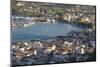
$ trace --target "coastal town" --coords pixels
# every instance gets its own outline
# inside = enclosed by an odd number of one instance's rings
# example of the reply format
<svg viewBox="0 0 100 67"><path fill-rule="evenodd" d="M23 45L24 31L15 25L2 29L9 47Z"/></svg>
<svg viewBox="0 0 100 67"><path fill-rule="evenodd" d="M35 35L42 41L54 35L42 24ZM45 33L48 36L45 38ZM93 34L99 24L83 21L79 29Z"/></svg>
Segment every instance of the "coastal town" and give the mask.
<svg viewBox="0 0 100 67"><path fill-rule="evenodd" d="M12 57L13 65L24 65L28 64L26 65L37 64L47 64L62 63L75 62L79 62L84 61L82 62L94 60L95 61L96 46L95 35L95 31L93 30L89 30L86 32L79 32L81 33L73 32L68 38L67 36L61 37L57 37L53 39L43 40L35 40L25 41L21 41L13 42L11 47L12 49L11 48ZM88 38L83 38L86 37Z"/></svg>
<svg viewBox="0 0 100 67"><path fill-rule="evenodd" d="M30 65L47 64L67 63L80 62L95 61L96 59L96 20L95 15L96 17L95 10L96 12L95 6L85 5L75 5L63 4L47 3L31 2L26 2L16 1L12 2L13 7L12 8L11 26L11 28L15 27L16 28L21 28L19 27L26 28L36 24L58 24L56 23L63 24L70 24L74 26L76 26L75 25L79 27L80 26L86 27L87 28L81 31L70 31L68 34L66 30L66 36L54 36L53 38L43 39L39 39L21 40L17 40L15 41L11 40L11 52L12 60L11 58L12 64L12 66L17 66ZM24 37L23 35L19 35ZM31 32L34 33L36 32Z"/></svg>
<svg viewBox="0 0 100 67"><path fill-rule="evenodd" d="M28 3L23 2L15 1L17 2L12 2L13 7L12 8L12 12L13 16L11 17L12 21L11 26L14 27L26 27L31 25L34 24L42 23L43 24L48 24L52 23L53 24L57 23L57 21L64 21L66 23L75 23L77 22L79 24L86 24L93 25L94 28L95 26L95 22L96 24L95 19L96 21L95 16L95 11L96 11L94 6L76 5L69 6L64 4L62 4L59 6L60 5L49 3L51 4L47 3L34 3L26 2ZM24 8L25 7L27 8Z"/></svg>

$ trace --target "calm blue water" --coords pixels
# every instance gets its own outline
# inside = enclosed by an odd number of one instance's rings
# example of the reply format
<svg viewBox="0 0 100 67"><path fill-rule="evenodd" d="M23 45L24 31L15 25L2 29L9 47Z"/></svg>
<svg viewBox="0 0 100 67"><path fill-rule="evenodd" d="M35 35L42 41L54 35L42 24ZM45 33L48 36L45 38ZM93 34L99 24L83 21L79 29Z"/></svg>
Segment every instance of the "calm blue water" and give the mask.
<svg viewBox="0 0 100 67"><path fill-rule="evenodd" d="M38 39L42 39L51 38L57 36L66 36L67 34L68 33L72 31L81 31L85 29L77 26L74 26L70 24L65 24L57 23L55 24L35 24L31 26L27 27L17 28L12 29L11 32L12 30L11 35L12 41L23 40L27 40Z"/></svg>

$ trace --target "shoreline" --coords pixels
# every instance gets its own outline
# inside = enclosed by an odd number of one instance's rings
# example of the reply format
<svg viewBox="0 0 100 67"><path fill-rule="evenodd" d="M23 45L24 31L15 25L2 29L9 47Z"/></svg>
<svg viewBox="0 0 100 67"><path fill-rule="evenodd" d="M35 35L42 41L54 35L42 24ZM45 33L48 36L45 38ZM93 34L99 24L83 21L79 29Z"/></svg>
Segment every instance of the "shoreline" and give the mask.
<svg viewBox="0 0 100 67"><path fill-rule="evenodd" d="M12 61L16 61L12 63L14 64L12 65L19 65L19 66L23 65L27 63L32 63L30 64L35 65L39 63L36 62L39 62L38 60L42 60L40 62L39 65L40 64L44 64L46 60L46 63L50 64L51 61L54 63L58 63L58 62L62 63L66 62L64 63L73 62L81 62L79 61L83 62L92 61L96 60L96 44L95 35L92 35L95 37L91 37L91 32L94 33L96 32L92 30L91 31L89 30L90 31L81 32L71 32L73 33L69 35L73 35L74 33L74 36L73 37L61 36L57 36L53 39L41 40L33 40L23 41L13 42L11 47L12 53L13 51L12 56L13 57ZM25 59L28 60L30 59L33 60L35 61L25 61ZM83 37L86 36L87 35L88 33L89 37L85 38ZM84 35L84 36L79 36L76 34ZM94 38L93 40L90 38ZM59 60L59 61L57 60L58 58ZM23 63L24 61L26 63ZM75 38L78 37L80 38ZM19 63L18 63L17 62L21 62ZM23 64L19 64L21 63L22 63ZM85 33L87 32L87 34ZM51 60L49 60L50 58Z"/></svg>
<svg viewBox="0 0 100 67"><path fill-rule="evenodd" d="M88 33L87 30L82 30L84 31L75 32L77 31L72 31L66 34L66 36L53 36L45 38L30 39L21 40L11 41L12 42L16 42L23 41L21 42L28 41L33 41L31 40L38 41L43 41L51 39L63 39L70 38L83 39L88 39L90 38L86 38L74 37L68 34L75 34L82 33L82 34L86 32ZM94 29L89 29L95 32L96 33ZM95 35L96 37L96 34ZM94 37L94 39L95 39L95 38ZM91 40L92 40L92 39L91 38Z"/></svg>

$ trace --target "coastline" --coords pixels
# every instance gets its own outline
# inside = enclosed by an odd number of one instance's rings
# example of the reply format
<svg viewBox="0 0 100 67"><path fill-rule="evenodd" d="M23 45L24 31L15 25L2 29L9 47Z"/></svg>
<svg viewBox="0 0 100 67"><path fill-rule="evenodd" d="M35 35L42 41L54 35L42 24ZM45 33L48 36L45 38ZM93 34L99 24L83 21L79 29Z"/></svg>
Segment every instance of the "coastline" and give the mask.
<svg viewBox="0 0 100 67"><path fill-rule="evenodd" d="M95 61L96 56L95 52L96 54L95 50L96 52L96 41L95 36L97 36L93 33L95 33L95 30L91 29L91 32L90 30L86 31L82 32L84 31L78 32L73 32L69 34L72 36L57 36L54 38L49 39L45 40L30 40L22 41L12 42L12 46L11 49L13 53L12 52L12 57L15 58L11 60L13 61L17 61L15 62L13 62L13 66L19 66L23 65L22 66L29 63L29 65L31 64L36 65L38 64L38 63L37 63L40 58L41 62L39 64L41 65L42 64L50 64L50 62L52 61L54 63L51 63L51 64L55 63L67 63L78 62L82 62ZM29 59L35 60L31 62L30 60L30 62L26 61L24 61L24 59L28 60ZM56 58L60 58L60 57L63 59L59 59L60 62L57 61ZM87 36L88 33L89 36L86 38L83 37L86 36ZM77 34L81 33L79 37ZM19 54L19 50L20 51L22 55ZM95 37L91 37L91 33L93 36ZM35 50L38 53L34 53ZM22 64L20 64L16 63L19 62ZM50 57L51 59L50 61L49 59ZM64 58L66 58L65 60L64 62ZM75 52L72 51L76 50L75 51ZM25 62L25 63L21 63L23 62ZM26 50L21 50L24 49ZM87 32L87 34L85 33ZM46 54L45 52L46 50ZM43 58L44 56L45 58ZM36 59L37 57L37 61ZM47 59L45 59L46 57ZM94 39L91 39L92 38ZM68 44L70 45L67 45ZM70 50L67 50L68 49ZM42 58L44 59L41 59ZM14 60L15 59L17 60ZM45 62L46 60L46 63Z"/></svg>

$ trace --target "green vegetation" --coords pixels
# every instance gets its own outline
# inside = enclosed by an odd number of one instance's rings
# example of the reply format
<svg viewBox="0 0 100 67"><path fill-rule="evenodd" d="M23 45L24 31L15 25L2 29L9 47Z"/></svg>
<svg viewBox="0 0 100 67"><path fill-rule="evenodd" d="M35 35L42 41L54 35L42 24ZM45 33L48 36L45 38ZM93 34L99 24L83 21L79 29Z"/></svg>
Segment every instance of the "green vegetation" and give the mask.
<svg viewBox="0 0 100 67"><path fill-rule="evenodd" d="M86 12L86 10L88 14L88 12L90 13L93 12L91 13L95 13L95 9L94 6L86 6L72 5L67 5L63 4L59 5L61 4L55 4L43 3L39 3L35 2L37 3L33 2L27 2L13 1L12 4L12 14L15 15L30 16L57 16L57 15L59 16L63 15L68 12ZM91 8L92 10L93 11L90 10ZM78 6L80 7L77 7ZM81 8L82 7L84 8Z"/></svg>
<svg viewBox="0 0 100 67"><path fill-rule="evenodd" d="M16 1L12 1L12 15L22 16L27 17L25 16L32 17L44 17L49 18L53 19L52 18L57 20L66 21L77 22L81 22L77 24L89 25L88 26L88 27L93 28L95 28L95 21L92 20L95 20L95 6L91 6L87 5L89 6L83 5L76 5L62 4L47 3L32 2L28 2ZM43 18L42 20L44 21ZM70 21L69 19L70 17Z"/></svg>

